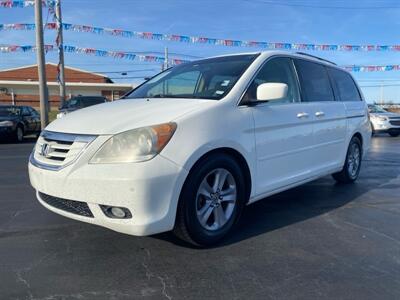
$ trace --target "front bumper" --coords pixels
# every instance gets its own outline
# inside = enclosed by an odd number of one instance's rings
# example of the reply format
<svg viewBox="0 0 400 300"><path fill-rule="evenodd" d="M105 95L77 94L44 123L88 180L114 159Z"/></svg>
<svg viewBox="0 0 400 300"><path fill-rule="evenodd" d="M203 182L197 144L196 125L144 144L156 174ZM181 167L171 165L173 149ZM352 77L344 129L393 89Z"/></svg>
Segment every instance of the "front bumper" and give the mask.
<svg viewBox="0 0 400 300"><path fill-rule="evenodd" d="M160 155L147 162L119 164L88 164L85 160L89 156L84 153L74 164L58 171L46 170L29 163L29 175L31 184L37 192L37 197L40 203L50 210L66 217L101 226L120 232L133 235L143 236L171 230L174 226L177 204L180 191L187 174L184 169ZM46 194L55 197L87 203L94 217L88 217L75 214L48 204L41 197L40 193ZM123 207L128 208L132 214L132 219L115 219L107 217L99 205Z"/></svg>
<svg viewBox="0 0 400 300"><path fill-rule="evenodd" d="M392 124L391 125L391 120L384 121L376 120L371 120L373 125L373 131L376 132L400 132L400 126L396 126Z"/></svg>

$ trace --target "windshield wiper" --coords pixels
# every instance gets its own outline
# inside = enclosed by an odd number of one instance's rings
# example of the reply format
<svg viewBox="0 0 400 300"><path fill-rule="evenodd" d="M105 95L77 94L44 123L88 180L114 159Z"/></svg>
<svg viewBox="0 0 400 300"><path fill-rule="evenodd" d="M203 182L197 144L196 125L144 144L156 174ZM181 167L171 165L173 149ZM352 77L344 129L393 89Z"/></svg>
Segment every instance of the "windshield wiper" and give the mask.
<svg viewBox="0 0 400 300"><path fill-rule="evenodd" d="M165 98L165 95L163 94L155 94L157 95L153 95L146 98Z"/></svg>
<svg viewBox="0 0 400 300"><path fill-rule="evenodd" d="M149 96L146 98L195 98L195 96L191 96L171 95L160 94L156 94L156 95Z"/></svg>

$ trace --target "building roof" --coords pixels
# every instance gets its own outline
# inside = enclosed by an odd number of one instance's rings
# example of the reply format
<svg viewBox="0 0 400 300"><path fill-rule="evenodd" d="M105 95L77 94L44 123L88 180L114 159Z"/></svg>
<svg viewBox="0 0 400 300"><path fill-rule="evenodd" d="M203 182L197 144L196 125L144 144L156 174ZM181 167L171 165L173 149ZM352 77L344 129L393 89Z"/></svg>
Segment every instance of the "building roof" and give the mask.
<svg viewBox="0 0 400 300"><path fill-rule="evenodd" d="M74 82L67 82L66 85L68 87L90 87L102 89L112 90L123 89L121 90L130 89L134 87L135 86L131 84L121 83L96 83ZM20 87L25 86L38 86L40 82L36 81L27 81L5 80L0 80L0 85L7 86L17 87L20 86ZM56 82L46 82L49 87L60 85Z"/></svg>
<svg viewBox="0 0 400 300"><path fill-rule="evenodd" d="M113 81L105 75L75 68L69 67L65 67L65 74L66 82L98 83L112 83ZM37 65L29 65L26 66L8 69L4 70L0 70L0 80L11 81L38 81L38 74ZM58 71L57 70L57 65L53 63L46 63L46 74L48 82L57 82Z"/></svg>

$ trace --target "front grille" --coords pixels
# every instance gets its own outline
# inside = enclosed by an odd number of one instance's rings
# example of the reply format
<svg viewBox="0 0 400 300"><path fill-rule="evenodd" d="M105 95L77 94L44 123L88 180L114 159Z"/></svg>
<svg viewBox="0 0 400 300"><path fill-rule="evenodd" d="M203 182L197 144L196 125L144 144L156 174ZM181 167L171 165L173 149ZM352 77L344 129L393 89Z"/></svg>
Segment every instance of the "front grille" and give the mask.
<svg viewBox="0 0 400 300"><path fill-rule="evenodd" d="M96 138L96 136L88 135L71 134L50 132L51 131L44 131L39 138L36 145L32 157L33 155L34 162L40 167L56 170L60 169L74 162L87 145Z"/></svg>
<svg viewBox="0 0 400 300"><path fill-rule="evenodd" d="M400 126L400 120L390 120L390 124L396 126Z"/></svg>
<svg viewBox="0 0 400 300"><path fill-rule="evenodd" d="M39 192L40 199L42 200L49 205L55 208L74 214L78 215L92 218L94 217L90 209L87 204L87 203L79 201L69 200L52 196Z"/></svg>

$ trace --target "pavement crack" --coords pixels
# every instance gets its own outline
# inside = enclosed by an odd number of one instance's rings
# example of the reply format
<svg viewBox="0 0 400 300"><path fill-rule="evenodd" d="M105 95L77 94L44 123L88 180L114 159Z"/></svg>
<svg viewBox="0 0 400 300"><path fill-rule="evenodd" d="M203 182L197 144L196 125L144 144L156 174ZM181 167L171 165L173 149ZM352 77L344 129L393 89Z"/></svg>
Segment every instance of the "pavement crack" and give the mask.
<svg viewBox="0 0 400 300"><path fill-rule="evenodd" d="M29 282L22 276L22 270L17 270L16 273L17 278L17 282L22 282L20 283L24 284L27 289L28 294L29 298L29 299L33 299L33 295L31 291L31 287Z"/></svg>
<svg viewBox="0 0 400 300"><path fill-rule="evenodd" d="M392 241L393 242L400 245L400 241L397 239L384 233L377 231L371 228L355 224L351 222L345 221L342 222L344 223L351 226L356 228L365 230L369 232L377 235Z"/></svg>
<svg viewBox="0 0 400 300"><path fill-rule="evenodd" d="M172 296L169 295L167 291L167 286L165 278L159 275L155 274L151 271L149 267L149 263L151 259L151 254L149 250L145 248L141 248L146 252L146 255L143 262L142 263L143 268L144 266L146 276L149 281L153 276L153 278L157 278L160 282L161 284L161 292L163 296L169 300L172 300Z"/></svg>

